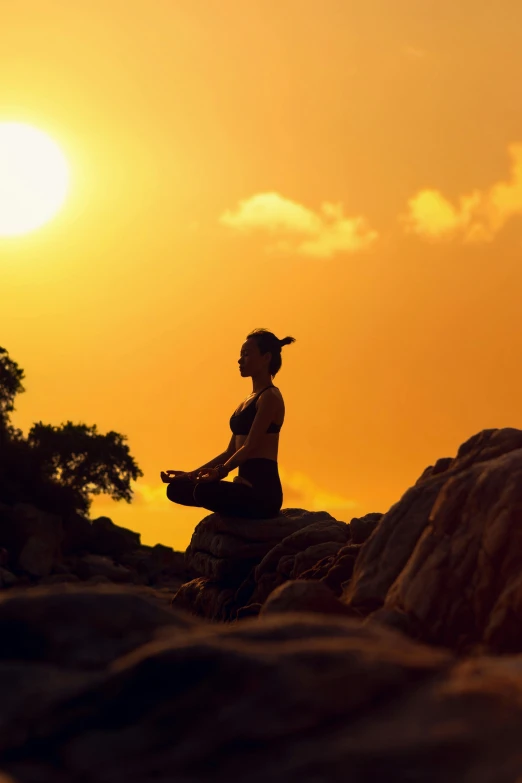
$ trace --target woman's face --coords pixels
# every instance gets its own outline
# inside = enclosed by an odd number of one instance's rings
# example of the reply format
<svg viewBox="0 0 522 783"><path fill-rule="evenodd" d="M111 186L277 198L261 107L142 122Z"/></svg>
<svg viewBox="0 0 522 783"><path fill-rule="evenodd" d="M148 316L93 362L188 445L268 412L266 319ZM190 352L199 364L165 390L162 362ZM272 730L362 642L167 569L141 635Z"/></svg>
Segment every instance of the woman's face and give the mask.
<svg viewBox="0 0 522 783"><path fill-rule="evenodd" d="M268 364L270 360L270 354L261 355L257 343L254 339L250 338L243 343L240 352L240 357L238 362L240 370L241 376L249 376L258 373L264 369L268 369Z"/></svg>

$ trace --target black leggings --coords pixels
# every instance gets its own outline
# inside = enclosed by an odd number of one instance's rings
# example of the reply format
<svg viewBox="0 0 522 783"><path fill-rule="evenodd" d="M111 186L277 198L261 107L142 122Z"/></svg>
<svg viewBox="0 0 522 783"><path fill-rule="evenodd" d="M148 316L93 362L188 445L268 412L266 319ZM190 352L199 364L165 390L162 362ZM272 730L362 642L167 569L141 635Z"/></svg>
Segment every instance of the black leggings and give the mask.
<svg viewBox="0 0 522 783"><path fill-rule="evenodd" d="M253 518L276 517L282 505L283 497L277 461L266 458L250 458L239 466L239 476L249 481L253 487L225 480L213 481L200 481L195 483L187 477L182 477L172 480L168 485L166 493L170 501L184 505L201 507L226 515Z"/></svg>

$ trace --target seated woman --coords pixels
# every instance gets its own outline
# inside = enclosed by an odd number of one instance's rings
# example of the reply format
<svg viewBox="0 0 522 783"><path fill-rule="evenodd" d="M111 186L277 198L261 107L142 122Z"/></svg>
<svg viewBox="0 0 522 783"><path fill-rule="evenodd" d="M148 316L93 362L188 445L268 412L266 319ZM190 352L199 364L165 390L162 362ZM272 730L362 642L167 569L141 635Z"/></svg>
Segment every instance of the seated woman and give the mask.
<svg viewBox="0 0 522 783"><path fill-rule="evenodd" d="M202 507L225 515L258 518L277 516L282 505L283 497L277 462L279 434L284 418L284 403L280 390L272 384L272 379L281 367L281 347L296 340L292 336L280 340L272 333L264 329L256 329L248 335L240 350L239 369L243 377L252 377L254 391L236 410L230 420L232 435L229 445L225 451L196 470L188 472L171 470L160 473L162 480L168 484L167 497L173 502L184 505ZM222 479L237 466L240 474L231 482Z"/></svg>

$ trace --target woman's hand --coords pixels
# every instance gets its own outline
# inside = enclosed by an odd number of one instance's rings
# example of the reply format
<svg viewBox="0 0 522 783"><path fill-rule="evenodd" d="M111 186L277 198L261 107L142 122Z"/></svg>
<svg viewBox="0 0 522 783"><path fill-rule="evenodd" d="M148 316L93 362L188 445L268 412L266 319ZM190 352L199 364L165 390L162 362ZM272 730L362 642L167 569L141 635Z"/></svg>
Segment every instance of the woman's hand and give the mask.
<svg viewBox="0 0 522 783"><path fill-rule="evenodd" d="M197 471L195 481L214 481L219 480L219 476L218 472L216 468L204 468Z"/></svg>
<svg viewBox="0 0 522 783"><path fill-rule="evenodd" d="M168 470L160 472L160 477L164 483L169 483L177 478L187 477L194 482L196 471L187 472L179 470Z"/></svg>

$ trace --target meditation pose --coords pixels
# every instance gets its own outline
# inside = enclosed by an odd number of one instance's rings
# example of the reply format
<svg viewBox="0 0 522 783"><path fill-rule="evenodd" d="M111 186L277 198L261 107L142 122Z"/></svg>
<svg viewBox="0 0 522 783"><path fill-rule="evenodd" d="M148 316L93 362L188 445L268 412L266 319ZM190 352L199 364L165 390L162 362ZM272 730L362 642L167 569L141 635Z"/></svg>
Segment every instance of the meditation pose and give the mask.
<svg viewBox="0 0 522 783"><path fill-rule="evenodd" d="M258 518L277 516L282 506L283 498L277 460L279 436L285 413L284 402L280 391L271 381L281 367L281 347L296 340L292 336L280 340L272 333L264 329L256 329L248 335L240 350L239 369L242 377L252 377L253 391L231 416L230 421L232 436L225 451L199 468L190 472L171 470L161 472L161 479L168 484L166 495L171 501L184 505L202 507L225 515ZM222 480L237 467L239 475L232 482Z"/></svg>

